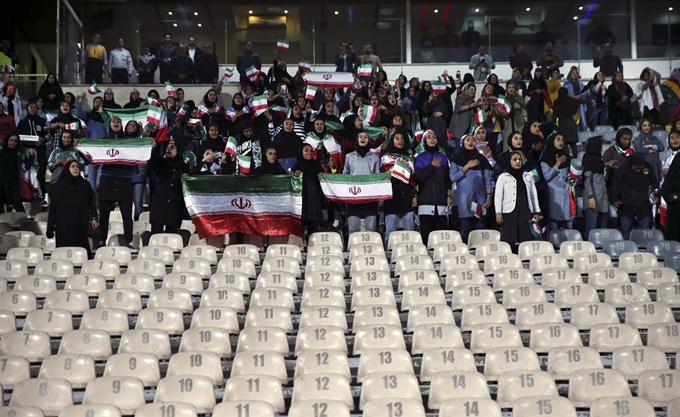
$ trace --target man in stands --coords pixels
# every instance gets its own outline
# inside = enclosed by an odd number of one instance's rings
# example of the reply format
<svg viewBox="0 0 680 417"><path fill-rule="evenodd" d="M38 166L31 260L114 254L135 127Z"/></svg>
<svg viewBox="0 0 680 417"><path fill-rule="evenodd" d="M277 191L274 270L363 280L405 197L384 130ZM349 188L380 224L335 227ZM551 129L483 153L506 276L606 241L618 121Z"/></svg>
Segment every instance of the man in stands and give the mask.
<svg viewBox="0 0 680 417"><path fill-rule="evenodd" d="M623 72L623 66L621 58L613 53L612 45L610 43L606 43L604 47L604 56L601 55L601 50L598 46L596 50L593 65L595 68L599 67L604 76L609 79L613 76L613 74L619 71Z"/></svg>
<svg viewBox="0 0 680 417"><path fill-rule="evenodd" d="M250 40L246 40L243 53L242 51L237 58L236 67L240 75L240 82L242 86L250 83L246 74L246 69L252 66L254 66L257 70L261 70L262 66L261 59L259 55L255 51L254 53L252 43Z"/></svg>
<svg viewBox="0 0 680 417"><path fill-rule="evenodd" d="M369 42L364 45L364 54L358 57L356 67L356 73L358 73L359 67L363 65L372 65L371 77L360 77L361 80L369 82L377 77L377 72L383 70L380 58L376 55L372 53L372 46Z"/></svg>
<svg viewBox="0 0 680 417"><path fill-rule="evenodd" d="M156 56L160 65L160 82L163 83L170 80L172 69L171 65L173 60L179 55L177 46L172 43L172 36L167 32L164 36L164 44L159 47Z"/></svg>
<svg viewBox="0 0 680 417"><path fill-rule="evenodd" d="M187 54L194 64L196 64L198 58L202 55L203 51L201 49L197 47L196 42L196 38L192 36L188 38L187 53Z"/></svg>
<svg viewBox="0 0 680 417"><path fill-rule="evenodd" d="M336 54L334 60L336 67L336 72L353 72L355 66L357 61L356 55L351 44L342 40L340 48L340 53Z"/></svg>
<svg viewBox="0 0 680 417"><path fill-rule="evenodd" d="M171 83L186 84L192 83L193 79L194 67L193 63L186 53L186 47L183 45L179 45L178 49L179 55L173 59L171 66Z"/></svg>
<svg viewBox="0 0 680 417"><path fill-rule="evenodd" d="M219 72L217 57L212 52L212 46L208 43L204 43L202 47L202 53L196 56L195 67L194 65L195 73L195 83L211 84L215 84L218 82Z"/></svg>
<svg viewBox="0 0 680 417"><path fill-rule="evenodd" d="M112 84L128 84L134 68L130 52L124 48L124 42L123 38L118 38L118 47L112 50L110 55L109 66L110 67L109 74Z"/></svg>
<svg viewBox="0 0 680 417"><path fill-rule="evenodd" d="M564 63L560 56L553 52L553 43L549 41L545 43L545 44L543 53L538 56L536 63L537 67L543 67L543 75L544 79L548 79L553 70L561 68L564 64Z"/></svg>
<svg viewBox="0 0 680 417"><path fill-rule="evenodd" d="M484 81L495 67L495 64L491 55L486 54L486 45L480 45L478 50L478 54L473 55L469 65L469 69L472 69L474 73L474 79L477 81Z"/></svg>
<svg viewBox="0 0 680 417"><path fill-rule="evenodd" d="M87 45L82 55L80 71L85 73L84 81L86 84L93 83L102 83L102 78L108 64L106 48L101 45L100 34L93 34L92 43Z"/></svg>

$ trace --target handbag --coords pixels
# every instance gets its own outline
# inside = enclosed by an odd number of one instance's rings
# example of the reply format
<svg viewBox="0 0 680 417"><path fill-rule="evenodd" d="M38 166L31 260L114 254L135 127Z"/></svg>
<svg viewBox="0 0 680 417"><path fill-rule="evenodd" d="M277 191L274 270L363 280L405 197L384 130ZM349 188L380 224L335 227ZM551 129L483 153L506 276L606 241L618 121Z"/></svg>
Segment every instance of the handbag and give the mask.
<svg viewBox="0 0 680 417"><path fill-rule="evenodd" d="M97 239L101 237L101 234L100 225L99 225L95 228L92 227L92 217L90 216L89 215L86 221L87 229L87 235L88 237L93 239Z"/></svg>

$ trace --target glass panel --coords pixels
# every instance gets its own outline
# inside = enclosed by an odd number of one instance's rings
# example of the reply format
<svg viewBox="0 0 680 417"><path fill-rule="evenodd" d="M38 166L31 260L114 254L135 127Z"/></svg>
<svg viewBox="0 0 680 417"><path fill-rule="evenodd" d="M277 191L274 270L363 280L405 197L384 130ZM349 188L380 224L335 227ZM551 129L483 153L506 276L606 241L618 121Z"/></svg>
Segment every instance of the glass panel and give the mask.
<svg viewBox="0 0 680 417"><path fill-rule="evenodd" d="M680 44L680 20L678 17L678 12L679 8L677 2L669 1L655 2L654 7L644 8L638 3L638 12L636 16L637 48L638 58L661 58L676 57L678 53L677 45Z"/></svg>

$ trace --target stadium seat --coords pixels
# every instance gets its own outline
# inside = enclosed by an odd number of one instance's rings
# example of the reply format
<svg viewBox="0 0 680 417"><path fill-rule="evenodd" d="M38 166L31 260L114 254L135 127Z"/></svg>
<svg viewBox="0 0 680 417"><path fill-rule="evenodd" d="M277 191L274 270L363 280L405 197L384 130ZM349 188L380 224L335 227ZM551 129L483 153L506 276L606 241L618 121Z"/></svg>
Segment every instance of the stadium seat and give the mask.
<svg viewBox="0 0 680 417"><path fill-rule="evenodd" d="M278 287L272 287L270 288L256 288L251 292L250 301L250 308L255 307L283 307L291 311L295 311L295 306L292 291L286 288Z"/></svg>
<svg viewBox="0 0 680 417"><path fill-rule="evenodd" d="M283 413L285 410L285 406L281 384L279 380L271 376L259 375L244 375L229 378L226 384L223 401L263 401L269 403L277 413Z"/></svg>
<svg viewBox="0 0 680 417"><path fill-rule="evenodd" d="M138 258L129 262L126 272L129 274L148 274L159 280L163 278L166 274L166 264L160 259L154 259L150 258L142 259ZM106 276L115 280L116 276Z"/></svg>
<svg viewBox="0 0 680 417"><path fill-rule="evenodd" d="M313 272L329 271L333 272L344 273L344 260L342 256L320 255L322 256L314 256L316 257L308 256L307 259L306 268L305 269L306 273Z"/></svg>
<svg viewBox="0 0 680 417"><path fill-rule="evenodd" d="M112 355L112 351L110 335L106 331L98 330L82 330L78 329L65 333L62 339L59 347L58 354L64 354L87 355L91 356L96 361L104 361Z"/></svg>
<svg viewBox="0 0 680 417"><path fill-rule="evenodd" d="M490 399L489 391L486 380L481 373L472 371L444 371L436 374L430 384L430 393L427 405L429 409L439 409L445 401L452 399L466 398L467 399Z"/></svg>
<svg viewBox="0 0 680 417"><path fill-rule="evenodd" d="M657 296L657 300L666 304L672 308L680 308L680 283L674 282L676 283L668 283L659 285L656 289Z"/></svg>
<svg viewBox="0 0 680 417"><path fill-rule="evenodd" d="M551 349L548 353L548 357L547 372L551 374L555 380L568 380L571 374L577 370L588 369L604 369L600 355L595 349L588 347L559 347Z"/></svg>
<svg viewBox="0 0 680 417"><path fill-rule="evenodd" d="M570 324L541 323L533 326L531 330L529 347L533 349L538 353L548 353L552 348L563 347L579 347L583 346L578 329L574 325Z"/></svg>
<svg viewBox="0 0 680 417"><path fill-rule="evenodd" d="M390 257L390 262L393 263L398 259L404 256L411 255L427 255L428 253L427 249L425 245L421 243L417 243L404 242L395 245L392 249Z"/></svg>
<svg viewBox="0 0 680 417"><path fill-rule="evenodd" d="M434 246L433 251L433 261L436 263L440 262L442 258L443 258L450 254L468 254L469 250L467 245L461 242L441 242ZM430 234L430 238L433 236Z"/></svg>
<svg viewBox="0 0 680 417"><path fill-rule="evenodd" d="M196 272L174 272L166 275L163 279L162 288L173 289L187 289L194 297L202 294L204 290L203 279L208 277L211 275L203 276Z"/></svg>
<svg viewBox="0 0 680 417"><path fill-rule="evenodd" d="M485 275L494 275L497 270L504 269L508 269L512 268L517 269L522 269L523 267L522 260L518 255L512 254L497 253L484 258L484 271Z"/></svg>
<svg viewBox="0 0 680 417"><path fill-rule="evenodd" d="M30 363L26 358L15 356L2 356L0 359L0 386L7 390L13 390L18 383L25 380L30 379Z"/></svg>
<svg viewBox="0 0 680 417"><path fill-rule="evenodd" d="M283 329L275 327L262 327L258 328L252 327L250 328L244 328L239 334L238 342L237 346L236 353L256 351L268 351L277 352L286 357L290 356L290 351L286 334Z"/></svg>
<svg viewBox="0 0 680 417"><path fill-rule="evenodd" d="M120 265L117 261L108 259L102 259L98 260L90 260L83 262L80 274L97 274L105 276L107 279L114 280L120 273ZM147 272L145 271L138 271L130 270L131 266L136 262L141 262L136 260L130 262L128 268L128 272Z"/></svg>
<svg viewBox="0 0 680 417"><path fill-rule="evenodd" d="M182 313L180 310L168 307L156 308L146 308L139 312L135 329L157 329L166 331L170 335L181 335L184 331L184 325Z"/></svg>
<svg viewBox="0 0 680 417"><path fill-rule="evenodd" d="M343 242L342 238L340 234L335 232L317 232L310 235L308 239L308 246L314 246L327 244L331 244L336 246L343 247Z"/></svg>
<svg viewBox="0 0 680 417"><path fill-rule="evenodd" d="M439 284L435 285L424 285L409 287L405 289L402 296L401 311L407 311L414 306L440 304L446 304L446 299L444 291Z"/></svg>
<svg viewBox="0 0 680 417"><path fill-rule="evenodd" d="M664 241L664 235L660 230L656 229L633 229L630 234L630 239L634 242L641 248L646 249L649 243L654 242L659 242Z"/></svg>
<svg viewBox="0 0 680 417"><path fill-rule="evenodd" d="M394 275L399 276L405 272L413 270L434 270L434 266L432 261L430 257L426 254L422 255L410 255L404 256L398 259L395 264Z"/></svg>
<svg viewBox="0 0 680 417"><path fill-rule="evenodd" d="M251 259L255 265L260 265L260 258L259 254L258 249L255 245L249 244L240 244L238 245L230 245L224 248L223 256L222 259L229 258L247 258Z"/></svg>
<svg viewBox="0 0 680 417"><path fill-rule="evenodd" d="M288 413L288 417L304 417L311 416L315 413L329 417L350 417L350 407L346 404L342 402L333 400L307 400L305 401L299 400L292 403Z"/></svg>
<svg viewBox="0 0 680 417"><path fill-rule="evenodd" d="M436 271L432 270L411 270L403 272L399 275L398 288L397 292L400 293L404 292L409 287L415 287L425 285L433 285L440 286L440 280Z"/></svg>
<svg viewBox="0 0 680 417"><path fill-rule="evenodd" d="M608 241L622 241L623 237L622 233L616 229L608 229L595 229L591 230L587 240L591 242L598 248L602 248L603 244Z"/></svg>
<svg viewBox="0 0 680 417"><path fill-rule="evenodd" d="M396 231L391 233L387 243L387 250L392 250L395 245L402 243L423 243L420 233L413 231L407 231Z"/></svg>
<svg viewBox="0 0 680 417"><path fill-rule="evenodd" d="M0 407L0 417L44 417L44 414L42 410L36 407L28 406L10 406L4 407Z"/></svg>
<svg viewBox="0 0 680 417"><path fill-rule="evenodd" d="M50 254L52 250L56 248L56 243L55 238L49 239L45 236L39 236L35 235L29 237L26 246L29 247L37 247L42 249L45 254ZM24 242L20 241L20 244ZM23 233L28 233L27 231Z"/></svg>
<svg viewBox="0 0 680 417"><path fill-rule="evenodd" d="M269 256L263 261L261 272L286 272L294 274L297 278L301 277L300 265L297 259L292 257L288 257L280 256L275 257Z"/></svg>
<svg viewBox="0 0 680 417"><path fill-rule="evenodd" d="M353 259L350 269L350 274L352 275L357 272L370 271L384 271L389 272L390 270L388 262L384 255L359 255Z"/></svg>
<svg viewBox="0 0 680 417"><path fill-rule="evenodd" d="M338 401L350 409L354 409L354 402L348 380L343 375L328 373L330 374L313 374L303 375L297 378L294 382L293 394L291 402L294 404L301 401L314 401L321 402L329 400ZM366 389L366 385L362 385L362 392Z"/></svg>
<svg viewBox="0 0 680 417"><path fill-rule="evenodd" d="M411 355L419 355L430 349L451 348L464 348L464 343L460 329L454 324L427 324L418 326L413 329L413 334L411 350Z"/></svg>
<svg viewBox="0 0 680 417"><path fill-rule="evenodd" d="M371 286L386 286L391 287L392 283L389 271L375 271L369 270L367 271L355 272L351 274L350 293L354 293L359 288Z"/></svg>
<svg viewBox="0 0 680 417"><path fill-rule="evenodd" d="M514 325L508 324L481 324L474 327L471 332L470 343L470 349L473 354L485 353L490 349L496 347L521 347L522 343L519 331Z"/></svg>
<svg viewBox="0 0 680 417"><path fill-rule="evenodd" d="M467 398L455 398L444 401L440 406L439 413L439 417L450 417L467 416L469 413L472 417L477 415L487 417L500 417L503 415L499 406L496 401L486 398Z"/></svg>
<svg viewBox="0 0 680 417"><path fill-rule="evenodd" d="M573 264L572 268L583 274L588 272L596 268L604 268L613 267L613 264L609 255L602 253L581 253L573 256Z"/></svg>
<svg viewBox="0 0 680 417"><path fill-rule="evenodd" d="M44 308L47 309L60 309L69 311L71 314L79 316L83 314L86 311L90 309L89 298L88 294L84 291L78 290L58 290L49 293L45 299Z"/></svg>
<svg viewBox="0 0 680 417"><path fill-rule="evenodd" d="M15 236L7 234L3 234L5 235L0 235L0 255L6 255L13 248L19 247L19 240Z"/></svg>
<svg viewBox="0 0 680 417"><path fill-rule="evenodd" d="M318 245L316 246L308 246L307 251L307 258L313 257L324 256L332 256L343 257L343 249L341 246L331 245Z"/></svg>
<svg viewBox="0 0 680 417"><path fill-rule="evenodd" d="M520 267L500 269L494 272L493 287L494 291L503 291L506 286L519 284L530 285L534 285L535 280L530 270Z"/></svg>
<svg viewBox="0 0 680 417"><path fill-rule="evenodd" d="M5 213L0 213L0 222L5 223L11 224L13 228L17 228L23 223L29 221L27 214L23 212L9 212Z"/></svg>
<svg viewBox="0 0 680 417"><path fill-rule="evenodd" d="M608 125L597 125L599 126L595 126L594 130L595 134L602 135L607 132L614 132L616 131L612 126Z"/></svg>
<svg viewBox="0 0 680 417"><path fill-rule="evenodd" d="M14 281L17 277L28 275L28 267L27 263L23 261L18 261L7 260L3 261L0 261L0 277L6 278L10 282Z"/></svg>
<svg viewBox="0 0 680 417"><path fill-rule="evenodd" d="M379 233L375 232L356 232L349 235L348 240L348 250L350 250L353 246L361 244L374 243L382 246L383 242L381 237Z"/></svg>
<svg viewBox="0 0 680 417"><path fill-rule="evenodd" d="M332 373L342 375L350 382L352 378L346 352L338 350L321 349L323 350L309 350L299 352L296 359L294 375L294 379L304 375L324 373ZM285 375L285 368L284 372L281 376Z"/></svg>
<svg viewBox="0 0 680 417"><path fill-rule="evenodd" d="M569 266L567 259L563 256L559 254L539 254L530 255L529 268L534 274L541 274L545 270L552 268L568 268Z"/></svg>
<svg viewBox="0 0 680 417"><path fill-rule="evenodd" d="M583 241L582 235L578 230L570 229L560 229L558 230L552 230L548 231L547 240L552 244L554 248L559 248L563 242L572 241Z"/></svg>
<svg viewBox="0 0 680 417"><path fill-rule="evenodd" d="M618 396L627 397L631 396L629 385L624 376L621 372L610 369L583 369L574 371L569 378L569 387L568 398L573 402L576 407L590 407L593 402L599 398L610 396Z"/></svg>
<svg viewBox="0 0 680 417"><path fill-rule="evenodd" d="M664 265L676 271L676 272L680 272L680 253L670 253L665 256L664 261Z"/></svg>
<svg viewBox="0 0 680 417"><path fill-rule="evenodd" d="M154 354L160 360L168 360L171 356L171 349L169 337L166 331L151 329L146 330L138 329L125 331L121 337L119 348L117 353L147 353Z"/></svg>
<svg viewBox="0 0 680 417"><path fill-rule="evenodd" d="M514 309L524 303L536 303L546 301L546 296L544 290L539 285L533 284L511 284L504 287L503 292L503 298L502 305L507 309ZM554 255L545 255L548 256L556 256Z"/></svg>
<svg viewBox="0 0 680 417"><path fill-rule="evenodd" d="M630 273L637 273L637 270L644 267L657 267L658 263L657 259L655 255L650 253L646 253L626 253L622 254L619 258L619 267L625 270Z"/></svg>
<svg viewBox="0 0 680 417"><path fill-rule="evenodd" d="M24 330L29 331L36 331L45 332L51 336L49 337L61 337L67 332L73 330L73 324L72 315L69 311L56 309L42 309L32 311L27 315L24 324Z"/></svg>
<svg viewBox="0 0 680 417"><path fill-rule="evenodd" d="M13 291L20 292L32 292L39 298L45 298L50 293L57 290L57 283L55 278L51 276L33 274L35 275L28 275L16 278Z"/></svg>
<svg viewBox="0 0 680 417"><path fill-rule="evenodd" d="M675 323L674 315L670 307L661 302L634 302L626 305L625 319L625 323L633 326L639 329L647 329L650 325L660 323Z"/></svg>
<svg viewBox="0 0 680 417"><path fill-rule="evenodd" d="M504 242L498 242L493 241L489 242L482 242L477 245L475 249L475 256L479 258L485 258L492 255L503 254L512 254L512 249L508 243Z"/></svg>
<svg viewBox="0 0 680 417"><path fill-rule="evenodd" d="M479 269L478 261L475 256L468 254L450 254L440 260L440 276L442 276L457 270L475 270Z"/></svg>
<svg viewBox="0 0 680 417"><path fill-rule="evenodd" d="M609 284L629 284L631 281L627 271L622 268L616 267L596 267L588 272L588 284L599 290L604 290ZM598 254L593 256L603 256Z"/></svg>
<svg viewBox="0 0 680 417"><path fill-rule="evenodd" d="M95 369L95 361L92 356L84 354L61 354L49 356L42 362L38 376L38 378L60 378L68 381L72 388L77 389L85 389L88 383L96 378Z"/></svg>
<svg viewBox="0 0 680 417"><path fill-rule="evenodd" d="M567 399L563 397L553 395L551 396L533 396L523 397L516 400L513 405L513 416L530 417L548 416L563 417L576 417L577 413L573 404Z"/></svg>
<svg viewBox="0 0 680 417"><path fill-rule="evenodd" d="M370 326L359 327L356 332L353 349L353 355L357 356L362 354L362 352L368 349L400 349L405 350L406 348L401 326L390 326L388 325Z"/></svg>
<svg viewBox="0 0 680 417"><path fill-rule="evenodd" d="M61 411L67 407L73 405L72 388L68 381L58 378L38 378L25 380L16 385L13 391L9 402L9 406L26 406L37 407L43 412L46 417L54 416L58 416Z"/></svg>
<svg viewBox="0 0 680 417"><path fill-rule="evenodd" d="M597 399L590 405L590 417L610 417L622 415L629 415L639 417L653 417L656 415L653 407L649 402L642 398L632 397L606 397ZM667 415L672 416L671 410L669 408Z"/></svg>
<svg viewBox="0 0 680 417"><path fill-rule="evenodd" d="M295 274L288 272L263 272L258 275L256 283L256 287L260 288L275 287L280 287L287 288L293 292L293 294L297 294L298 292L297 280Z"/></svg>
<svg viewBox="0 0 680 417"><path fill-rule="evenodd" d="M178 234L168 233L160 233L152 236L151 237L147 246L164 246L172 248L176 252L180 252L184 246L182 237Z"/></svg>
<svg viewBox="0 0 680 417"><path fill-rule="evenodd" d="M649 290L653 290L658 288L658 286L666 284L674 284L678 283L678 278L677 274L673 269L665 267L643 267L637 270L637 282L641 283L646 288Z"/></svg>
<svg viewBox="0 0 680 417"><path fill-rule="evenodd" d="M120 336L129 329L128 316L125 310L119 309L94 308L84 312L81 320L80 329L85 330L104 330L112 336Z"/></svg>
<svg viewBox="0 0 680 417"><path fill-rule="evenodd" d="M396 306L396 303L393 290L391 286L381 286L375 285L373 286L364 286L355 289L351 303L350 310L354 311L357 307L371 305Z"/></svg>
<svg viewBox="0 0 680 417"><path fill-rule="evenodd" d="M476 372L477 370L474 357L468 349L462 348L434 348L423 351L420 372L420 382L430 382L438 372L457 371L469 371Z"/></svg>
<svg viewBox="0 0 680 417"><path fill-rule="evenodd" d="M273 407L269 403L262 401L254 401L223 401L214 408L212 415L214 417L229 417L236 416L240 413L251 413L252 416L265 417L275 417L275 412Z"/></svg>
<svg viewBox="0 0 680 417"><path fill-rule="evenodd" d="M273 245L268 245L265 259L269 258L282 257L290 257L294 258L298 261L298 265L302 263L302 253L299 247L295 245L289 244L271 244Z"/></svg>
<svg viewBox="0 0 680 417"><path fill-rule="evenodd" d="M92 416L103 417L121 417L122 415L120 410L115 405L101 404L81 404L67 407L60 412L59 417L88 417Z"/></svg>
<svg viewBox="0 0 680 417"><path fill-rule="evenodd" d="M84 261L88 260L87 252L84 248L78 247L62 247L56 248L52 251L50 258L51 261L68 261L72 263L75 267L81 267Z"/></svg>
<svg viewBox="0 0 680 417"><path fill-rule="evenodd" d="M161 378L160 370L157 357L152 354L148 353L119 353L109 357L106 362L103 377L133 377L139 379L145 387L156 387Z"/></svg>
<svg viewBox="0 0 680 417"><path fill-rule="evenodd" d="M535 371L521 370L512 370L505 372L499 376L498 385L497 402L501 408L508 408L513 406L517 400L528 397L541 396L552 396L559 397L553 378L548 373L539 370Z"/></svg>
<svg viewBox="0 0 680 417"><path fill-rule="evenodd" d="M496 381L504 372L513 371L541 371L538 357L533 350L525 347L508 348L502 347L490 349L486 354L484 365L484 374L488 381Z"/></svg>
<svg viewBox="0 0 680 417"><path fill-rule="evenodd" d="M165 402L176 401L193 405L199 414L210 412L215 407L216 403L212 382L208 377L195 375L183 376L167 376L159 381L154 401L154 403L161 403Z"/></svg>
<svg viewBox="0 0 680 417"><path fill-rule="evenodd" d="M481 324L510 323L505 307L496 303L476 304L468 304L463 307L460 327L462 331L467 332L471 331L476 325Z"/></svg>
<svg viewBox="0 0 680 417"><path fill-rule="evenodd" d="M194 273L198 274L203 278L209 278L212 274L210 262L208 260L199 258L180 258L174 262L172 270L173 273Z"/></svg>
<svg viewBox="0 0 680 417"><path fill-rule="evenodd" d="M95 256L95 260L105 260L103 259L113 260L117 261L121 266L127 266L131 260L131 251L128 247L114 246L104 246L96 250Z"/></svg>
<svg viewBox="0 0 680 417"><path fill-rule="evenodd" d="M3 245L10 245L4 248L19 247L31 247L30 242L30 238L35 236L34 232L22 231L10 231L4 236L6 239L4 244L2 243L2 239L0 239L0 254L2 254L2 250ZM37 247L36 245L32 247Z"/></svg>
<svg viewBox="0 0 680 417"><path fill-rule="evenodd" d="M84 291L91 297L98 297L102 291L106 290L106 279L103 275L95 274L81 274L77 275L73 275L67 278L63 289L73 291L75 290Z"/></svg>
<svg viewBox="0 0 680 417"><path fill-rule="evenodd" d="M454 324L455 322L452 310L445 304L437 304L433 305L422 305L411 308L407 318L406 332L411 332L418 326L426 324Z"/></svg>
<svg viewBox="0 0 680 417"><path fill-rule="evenodd" d="M555 252L553 245L549 242L545 241L528 241L524 242L520 242L518 254L523 261L528 261L532 255L537 254L554 254Z"/></svg>
<svg viewBox="0 0 680 417"><path fill-rule="evenodd" d="M137 290L131 289L109 289L101 292L98 298L97 305L96 307L100 309L119 309L123 310L128 314L137 314L142 310L141 295Z"/></svg>
<svg viewBox="0 0 680 417"><path fill-rule="evenodd" d="M245 327L253 327L270 326L282 328L284 330L288 333L293 333L293 327L290 311L287 308L275 306L268 307L251 307L247 313L246 318Z"/></svg>
<svg viewBox="0 0 680 417"><path fill-rule="evenodd" d="M212 327L205 328L190 328L183 333L179 348L179 352L211 352L217 354L221 358L230 358L232 355L231 345L229 341L229 333L224 329Z"/></svg>
<svg viewBox="0 0 680 417"><path fill-rule="evenodd" d="M255 263L252 258L246 257L224 257L218 262L217 273L233 273L238 272L246 274L250 278L256 278L257 275L255 267Z"/></svg>
<svg viewBox="0 0 680 417"><path fill-rule="evenodd" d="M579 254L588 253L595 253L596 251L595 245L591 242L587 241L563 241L559 246L559 253L564 256L569 260L573 259L575 255Z"/></svg>
<svg viewBox="0 0 680 417"><path fill-rule="evenodd" d="M172 355L167 368L167 376L191 376L195 375L209 378L213 385L218 386L224 385L224 377L220 358L217 354L210 352L180 352Z"/></svg>
<svg viewBox="0 0 680 417"><path fill-rule="evenodd" d="M181 252L180 258L199 258L207 260L210 264L216 266L218 261L217 258L217 252L215 248L211 246L207 245L195 245L193 246L188 246L183 248Z"/></svg>
<svg viewBox="0 0 680 417"><path fill-rule="evenodd" d="M601 248L604 253L609 255L613 261L617 261L622 254L630 252L637 252L638 248L636 244L629 240L608 240L603 243Z"/></svg>
<svg viewBox="0 0 680 417"><path fill-rule="evenodd" d="M627 324L599 324L592 327L590 331L590 335L589 346L601 353L613 352L617 348L624 346L642 346L641 338L637 329Z"/></svg>
<svg viewBox="0 0 680 417"><path fill-rule="evenodd" d="M29 267L35 267L38 262L44 261L44 254L41 248L15 247L11 247L7 252L5 259L11 261L22 261L26 263Z"/></svg>
<svg viewBox="0 0 680 417"><path fill-rule="evenodd" d="M238 322L238 318L236 310L226 307L200 307L193 312L190 328L196 328L217 327L226 330L231 334L238 334L240 328Z"/></svg>
<svg viewBox="0 0 680 417"><path fill-rule="evenodd" d="M11 312L18 316L24 316L37 309L37 297L33 292L25 291L14 291L10 292L4 292L0 293L0 305L3 309Z"/></svg>
<svg viewBox="0 0 680 417"><path fill-rule="evenodd" d="M622 347L615 349L612 355L612 369L617 370L624 374L627 380L632 381L637 381L642 372L650 370L670 370L665 354L661 349L650 346L638 346L636 347Z"/></svg>
<svg viewBox="0 0 680 417"><path fill-rule="evenodd" d="M594 302L595 303L578 303L572 306L571 311L571 318L570 323L575 326L580 330L587 330L598 324L616 324L620 323L615 308L611 304Z"/></svg>
<svg viewBox="0 0 680 417"><path fill-rule="evenodd" d="M210 278L208 288L232 288L240 290L244 294L251 294L251 288L248 274L237 272L226 272L222 273L213 274Z"/></svg>
<svg viewBox="0 0 680 417"><path fill-rule="evenodd" d="M452 290L452 297L451 310L461 310L466 304L485 303L496 303L496 299L494 291L486 285L459 285Z"/></svg>
<svg viewBox="0 0 680 417"><path fill-rule="evenodd" d="M365 377L371 373L380 372L387 372L391 371L398 372L406 372L415 374L410 354L405 350L397 349L370 349L363 352L360 358L357 376L357 382L362 383Z"/></svg>
<svg viewBox="0 0 680 417"><path fill-rule="evenodd" d="M535 325L541 323L563 323L564 321L561 311L557 305L545 301L543 302L530 302L517 305L515 316L515 326L521 331L528 331Z"/></svg>
<svg viewBox="0 0 680 417"><path fill-rule="evenodd" d="M618 308L624 308L629 304L635 302L642 302L651 301L648 291L639 283L635 282L636 283L614 283L605 287L605 296L604 301Z"/></svg>
<svg viewBox="0 0 680 417"><path fill-rule="evenodd" d="M276 377L282 384L286 384L288 379L284 357L280 353L263 351L259 352L254 351L250 352L243 352L236 355L233 360L230 376L251 375L266 375ZM219 364L219 357L215 355L218 360L216 365L220 375L223 373ZM187 352L184 355L192 355L195 353Z"/></svg>
<svg viewBox="0 0 680 417"><path fill-rule="evenodd" d="M418 382L414 374L406 372L378 372L367 375L363 382L362 387L359 404L359 409L363 410L366 404L372 400L381 399L406 399L421 402L422 400L419 387Z"/></svg>
<svg viewBox="0 0 680 417"><path fill-rule="evenodd" d="M148 300L147 308L160 307L166 307L177 308L183 313L193 313L193 304L190 291L182 288L175 289L163 288L152 291Z"/></svg>
<svg viewBox="0 0 680 417"><path fill-rule="evenodd" d="M427 248L430 249L434 249L438 245L444 243L462 243L462 238L459 232L451 230L436 230L432 231L428 237Z"/></svg>
<svg viewBox="0 0 680 417"><path fill-rule="evenodd" d="M570 309L574 304L581 303L585 303L600 302L596 289L589 284L577 283L566 283L564 284L560 284L555 288L554 299L554 303L563 309Z"/></svg>
<svg viewBox="0 0 680 417"><path fill-rule="evenodd" d="M676 241L665 240L663 241L656 241L648 242L647 247L647 252L653 253L659 259L665 259L666 255L680 252L680 242Z"/></svg>
<svg viewBox="0 0 680 417"><path fill-rule="evenodd" d="M359 243L354 245L348 250L349 254L348 261L351 265L355 257L372 255L377 256L385 256L385 252L384 248L382 244L374 243Z"/></svg>
<svg viewBox="0 0 680 417"><path fill-rule="evenodd" d="M340 327L343 331L347 331L348 327L347 320L345 313L345 305L341 307L337 306L327 306L307 307L301 310L299 326L300 329L311 326L335 326ZM400 324L399 315L398 311L393 306L391 309L381 306L368 306L361 307L355 311L354 318L354 328L365 321L369 324L373 324L369 318L375 316L378 321L384 317L387 322L389 317L396 317L397 320L387 324Z"/></svg>
<svg viewBox="0 0 680 417"><path fill-rule="evenodd" d="M446 276L445 288L445 292L452 292L454 288L460 285L486 285L487 281L484 272L478 269L472 269L470 270L457 270L449 272ZM401 276L400 281L401 283Z"/></svg>
<svg viewBox="0 0 680 417"><path fill-rule="evenodd" d="M665 407L671 401L680 397L680 370L662 370L648 370L641 373L638 379L638 396L647 400L655 407Z"/></svg>
<svg viewBox="0 0 680 417"><path fill-rule="evenodd" d="M311 288L304 292L300 304L300 309L304 311L303 309L323 306L328 307L339 307L344 310L346 308L345 295L343 289L335 287L324 287L321 286L317 287Z"/></svg>
<svg viewBox="0 0 680 417"><path fill-rule="evenodd" d="M485 229L483 230L475 230L471 231L469 235L467 244L470 249L474 249L478 243L487 242L500 242L500 232L496 230Z"/></svg>

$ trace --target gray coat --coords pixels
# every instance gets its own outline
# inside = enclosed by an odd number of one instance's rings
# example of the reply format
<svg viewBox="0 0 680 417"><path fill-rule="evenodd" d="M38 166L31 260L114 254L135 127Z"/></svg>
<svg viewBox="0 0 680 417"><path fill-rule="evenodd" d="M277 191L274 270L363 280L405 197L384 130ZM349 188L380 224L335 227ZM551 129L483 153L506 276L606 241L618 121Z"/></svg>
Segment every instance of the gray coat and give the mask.
<svg viewBox="0 0 680 417"><path fill-rule="evenodd" d="M356 151L346 154L343 174L358 175L367 175L379 173L379 167L380 157L375 153L369 151L363 158Z"/></svg>
<svg viewBox="0 0 680 417"><path fill-rule="evenodd" d="M476 65L480 62L480 55L475 53L471 58L469 69L473 70L474 79L477 81L485 81L487 77L491 74L491 70L495 69L495 64L493 59L491 55L487 54L483 56L484 60L489 66Z"/></svg>
<svg viewBox="0 0 680 417"><path fill-rule="evenodd" d="M596 173L589 171L583 173L584 191L584 208L588 208L587 200L590 196L594 197L596 204L596 211L600 213L609 213L609 202L607 189L605 179L603 173Z"/></svg>
<svg viewBox="0 0 680 417"><path fill-rule="evenodd" d="M464 134L468 133L469 128L472 120L472 113L470 110L464 111L459 110L464 106L468 106L476 101L472 98L468 98L461 96L455 98L455 100L453 113L449 128L449 132L453 133L454 137L460 140Z"/></svg>
<svg viewBox="0 0 680 417"><path fill-rule="evenodd" d="M544 162L540 162L540 166L544 177L548 184L548 215L550 220L555 221L562 221L573 220L570 211L570 196L569 167L566 163L559 168L555 165L551 166Z"/></svg>

